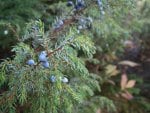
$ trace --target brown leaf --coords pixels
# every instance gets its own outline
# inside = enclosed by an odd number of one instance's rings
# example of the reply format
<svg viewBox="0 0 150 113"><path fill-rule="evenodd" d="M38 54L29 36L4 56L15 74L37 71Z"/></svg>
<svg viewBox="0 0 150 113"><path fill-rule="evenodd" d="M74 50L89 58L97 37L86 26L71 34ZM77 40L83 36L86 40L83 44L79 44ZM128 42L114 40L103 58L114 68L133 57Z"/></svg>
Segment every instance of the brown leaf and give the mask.
<svg viewBox="0 0 150 113"><path fill-rule="evenodd" d="M125 93L121 93L121 96L128 100L129 100L133 99L133 95L127 91Z"/></svg>
<svg viewBox="0 0 150 113"><path fill-rule="evenodd" d="M115 97L119 98L120 96L120 95L116 93L115 96Z"/></svg>
<svg viewBox="0 0 150 113"><path fill-rule="evenodd" d="M115 82L111 80L107 80L107 82L113 85L115 85Z"/></svg>
<svg viewBox="0 0 150 113"><path fill-rule="evenodd" d="M131 88L135 86L136 81L134 80L129 80L125 87L126 88Z"/></svg>
<svg viewBox="0 0 150 113"><path fill-rule="evenodd" d="M121 79L120 85L122 90L124 90L126 86L128 79L126 74L122 74Z"/></svg>
<svg viewBox="0 0 150 113"><path fill-rule="evenodd" d="M101 113L101 109L99 109L95 112L97 113Z"/></svg>
<svg viewBox="0 0 150 113"><path fill-rule="evenodd" d="M117 64L129 66L132 67L140 66L140 64L130 61L127 60L123 61L122 61Z"/></svg>
<svg viewBox="0 0 150 113"><path fill-rule="evenodd" d="M110 76L115 76L120 72L117 70L117 66L113 65L107 65L106 68L106 74Z"/></svg>
<svg viewBox="0 0 150 113"><path fill-rule="evenodd" d="M127 39L124 43L125 48L131 49L135 47L134 43L132 42L134 41L128 40Z"/></svg>

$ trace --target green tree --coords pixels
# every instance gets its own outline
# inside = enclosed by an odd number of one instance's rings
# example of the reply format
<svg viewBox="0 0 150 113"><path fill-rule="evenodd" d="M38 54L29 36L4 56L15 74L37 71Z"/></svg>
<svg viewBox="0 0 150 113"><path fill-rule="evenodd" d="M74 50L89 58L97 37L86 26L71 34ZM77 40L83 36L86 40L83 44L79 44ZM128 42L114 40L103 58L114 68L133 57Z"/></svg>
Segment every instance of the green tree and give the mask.
<svg viewBox="0 0 150 113"><path fill-rule="evenodd" d="M12 113L18 112L33 113L77 113L91 113L96 112L98 108L110 112L115 111L114 102L105 96L100 94L101 89L100 86L108 80L107 75L99 72L99 68L96 65L100 65L104 68L106 64L113 62L111 58L108 58L116 55L123 50L118 47L121 47L124 40L132 37L131 32L139 30L137 26L138 18L132 18L137 16L135 8L136 1L130 0L85 0L87 1L81 0L81 2L77 0L78 1L73 1L73 5L69 7L65 6L67 2L56 2L49 5L50 12L55 14L56 18L50 27L47 27L41 20L30 21L25 28L23 37L18 39L18 43L12 50L15 54L14 58L4 60L1 64L0 79L2 87L5 83L8 86L6 91L1 91L0 102L0 108L1 112ZM91 70L86 68L86 62L94 63L96 67L96 71L92 72ZM131 22L126 23L129 18L131 16ZM25 2L31 5L29 1ZM39 18L41 16L34 16Z"/></svg>

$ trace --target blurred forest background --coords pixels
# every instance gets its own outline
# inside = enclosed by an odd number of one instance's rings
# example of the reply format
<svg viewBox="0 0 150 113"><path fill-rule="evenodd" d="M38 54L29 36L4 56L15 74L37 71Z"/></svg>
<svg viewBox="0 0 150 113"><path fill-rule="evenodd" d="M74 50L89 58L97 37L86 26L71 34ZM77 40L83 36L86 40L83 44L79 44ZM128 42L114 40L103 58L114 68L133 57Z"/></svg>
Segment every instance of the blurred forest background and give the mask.
<svg viewBox="0 0 150 113"><path fill-rule="evenodd" d="M150 0L129 0L125 6L122 2L126 0L102 0L104 5L106 4L104 8L105 13L103 19L99 22L97 15L98 15L96 8L96 0L86 0L87 3L91 1L90 6L88 6L80 12L76 12L76 15L82 17L86 15L92 18L92 25L86 30L81 31L83 35L89 36L94 43L93 45L89 42L89 46L93 46L97 49L92 58L88 58L84 57L84 49L82 50L77 50L78 57L80 57L86 67L91 75L100 78L96 78L101 91L94 90L89 98L86 94L87 100L82 102L83 103L73 107L79 110L74 110L74 113L112 113L113 106L117 109L113 112L118 113L150 113ZM0 0L0 61L3 65L3 60L8 58L13 59L16 53L12 50L20 41L21 37L26 36L26 32L28 28L28 23L41 20L44 24L44 28L45 32L49 32L52 28L52 26L57 19L61 18L73 8L71 7L66 7L67 0ZM0 106L2 105L1 101L5 92L9 91L9 81L3 81L3 75L1 71L0 76ZM15 113L22 113L30 106L22 105L15 101ZM11 113L7 107L0 107L0 113ZM76 26L76 20L73 24L69 24L68 28L71 26ZM97 102L97 97L106 97L99 100ZM73 113L73 112L65 112L58 112L61 113ZM60 33L65 34L66 29ZM114 105L109 105L111 100ZM106 1L108 1L110 7L107 5ZM106 101L105 98L109 99L107 103ZM31 111L26 111L27 113L31 113ZM135 4L132 7L132 2ZM73 73L71 72L64 72L67 73ZM71 80L72 76L69 76ZM57 113L56 111L51 113ZM86 46L85 50L87 50ZM2 72L2 66L1 69Z"/></svg>

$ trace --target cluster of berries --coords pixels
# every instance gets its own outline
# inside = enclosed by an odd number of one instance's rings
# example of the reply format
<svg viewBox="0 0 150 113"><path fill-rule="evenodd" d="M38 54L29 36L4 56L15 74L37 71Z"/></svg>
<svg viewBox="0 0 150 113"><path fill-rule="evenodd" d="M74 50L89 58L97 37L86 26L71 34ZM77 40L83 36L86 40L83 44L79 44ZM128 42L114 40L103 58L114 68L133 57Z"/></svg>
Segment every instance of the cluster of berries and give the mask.
<svg viewBox="0 0 150 113"><path fill-rule="evenodd" d="M64 23L63 20L58 20L54 25L54 29L57 29L61 27L61 25L62 27Z"/></svg>
<svg viewBox="0 0 150 113"><path fill-rule="evenodd" d="M67 3L68 8L69 7L73 6L75 11L81 10L81 9L85 7L85 3L84 0L76 0L76 2L75 4L72 0L68 0ZM60 27L64 25L64 22L62 18L60 19L56 19L58 20L54 23L53 28L55 29L57 29L62 28ZM81 26L80 25L80 27L81 27Z"/></svg>
<svg viewBox="0 0 150 113"><path fill-rule="evenodd" d="M90 29L93 21L94 20L90 17L86 17L88 18L80 18L78 21L79 25L78 26L78 30L86 29Z"/></svg>
<svg viewBox="0 0 150 113"><path fill-rule="evenodd" d="M49 63L47 59L47 55L46 51L42 51L39 56L39 61L43 64L41 65L45 68L49 68ZM35 65L35 61L33 59L29 59L27 62L27 64L31 66Z"/></svg>
<svg viewBox="0 0 150 113"><path fill-rule="evenodd" d="M76 0L76 1L75 5L74 2L72 0L68 0L67 3L68 8L69 7L74 6L75 11L79 10L85 7L85 3L84 0ZM60 26L63 26L64 22L63 23L63 19L59 19L55 22L54 27L54 29L58 29L62 27Z"/></svg>
<svg viewBox="0 0 150 113"><path fill-rule="evenodd" d="M47 56L47 55L46 51L42 51L39 56L39 60L42 64L43 67L48 68L49 67L49 63L46 56Z"/></svg>
<svg viewBox="0 0 150 113"><path fill-rule="evenodd" d="M105 13L103 6L102 0L97 0L98 5L102 15L106 14Z"/></svg>
<svg viewBox="0 0 150 113"><path fill-rule="evenodd" d="M68 0L67 3L68 8L69 7L74 6L75 10L79 10L85 7L85 3L84 0L76 0L76 2L75 4L72 0Z"/></svg>
<svg viewBox="0 0 150 113"><path fill-rule="evenodd" d="M69 80L67 79L69 78L63 77L64 78L60 77L60 80L64 83L68 83ZM56 79L55 75L53 75L50 77L50 81L54 83L55 81L56 83Z"/></svg>
<svg viewBox="0 0 150 113"><path fill-rule="evenodd" d="M44 68L49 68L49 63L47 59L47 55L46 51L42 51L39 55L39 57L38 55L39 60ZM33 59L29 59L27 62L28 65L32 66L36 65L35 61ZM60 80L64 83L68 83L69 80L67 79L69 78L63 77L64 78L60 77ZM50 81L54 83L55 81L56 83L56 79L55 75L52 75L49 79Z"/></svg>

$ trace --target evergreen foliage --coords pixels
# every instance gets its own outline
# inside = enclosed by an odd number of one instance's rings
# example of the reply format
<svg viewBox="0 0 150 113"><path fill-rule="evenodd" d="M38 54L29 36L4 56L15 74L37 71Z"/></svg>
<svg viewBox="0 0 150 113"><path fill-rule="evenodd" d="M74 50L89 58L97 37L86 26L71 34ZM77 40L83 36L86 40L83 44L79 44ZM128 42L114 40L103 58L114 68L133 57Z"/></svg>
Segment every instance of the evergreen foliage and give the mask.
<svg viewBox="0 0 150 113"><path fill-rule="evenodd" d="M32 18L35 19L37 19L41 17L40 8L43 8L40 5L40 1L38 0L31 0L33 1L26 0L20 1L22 0L5 0L7 1L3 0L0 0L1 4L0 5L1 11L0 9L1 17L1 21L6 23L10 23L14 25L18 24L19 26L26 25L24 24Z"/></svg>
<svg viewBox="0 0 150 113"><path fill-rule="evenodd" d="M13 47L12 52L15 52L13 59L5 59L0 65L0 87L7 86L6 91L0 92L0 112L13 113L20 112L29 113L94 113L99 109L107 113L114 112L120 112L117 102L113 99L114 92L119 92L119 87L112 88L113 86L108 87L109 91L101 92L101 86L104 86L110 80L111 76L104 71L100 72L100 67L95 66L96 65L102 66L104 69L107 63L108 64L113 62L117 54L122 52L123 48L123 40L133 37L132 33L140 30L142 25L138 20L138 14L136 8L136 0L88 0L80 2L80 0L74 0L71 6L66 6L67 2L65 1L55 2L49 5L50 11L56 16L51 26L44 23L40 20L31 20L25 27L23 38L16 34L17 38L18 44ZM21 20L24 26L26 20L33 17L40 18L42 14L31 8L35 5L39 6L40 1L34 0L29 2L28 0L20 1L16 0L15 4L27 4L19 7L16 7L18 11L25 8L22 7L30 7L28 10L23 11L23 13L14 13L17 15L25 15L22 19L18 18L19 22ZM94 64L96 71L92 72L86 65L87 62ZM13 21L14 24L19 23L16 18L16 21ZM13 10L11 10L10 14L15 17L15 15L12 15ZM129 23L127 23L127 19L131 19ZM7 2L14 3L14 2L7 0ZM6 3L3 0L2 3Z"/></svg>
<svg viewBox="0 0 150 113"><path fill-rule="evenodd" d="M1 107L2 111L15 112L14 103L25 106L28 112L41 112L39 113L51 112L55 113L60 112L69 113L73 108L73 103L78 102L82 102L88 93L92 95L93 93L93 89L97 83L94 79L91 78L88 71L85 67L84 63L77 55L75 48L82 48L87 54L91 56L95 51L95 49L92 42L88 38L90 37L84 37L90 45L86 45L82 44L83 41L79 34L75 30L74 28L69 28L66 36L61 36L54 42L44 31L44 24L40 21L33 21L27 25L27 29L26 34L21 40L19 44L14 47L13 50L16 54L13 60L8 60L4 61L1 65L5 67L6 72L4 76L2 73L2 77L5 78L6 82L8 81L9 87L9 93L5 92L1 97ZM42 62L38 61L38 56L40 51L44 50L47 54L47 59L51 67L46 68L42 66ZM30 59L35 59L33 60L37 63L33 66L28 66L26 62ZM62 84L61 80L65 75L69 80L69 84L63 83ZM49 79L53 74L56 78L56 82L52 83ZM4 100L4 98L11 98L8 106L7 100ZM78 79L82 81L76 83L73 79ZM71 73L66 72L65 70L73 72ZM32 42L29 45L28 42ZM36 49L40 49L37 52ZM78 87L82 85L84 87ZM89 51L89 49L92 50L94 51ZM24 42L27 40L26 44Z"/></svg>
<svg viewBox="0 0 150 113"><path fill-rule="evenodd" d="M32 19L37 19L42 18L43 15L45 15L46 5L41 2L41 0L31 0L33 1L25 0L0 0L0 41L0 50L1 48L0 55L0 59L4 59L4 58L9 57L15 53L13 53L11 52L12 46L16 45L18 41L19 37L20 37L23 35L24 31L24 27L28 21L29 22ZM1 60L0 61L1 63Z"/></svg>

